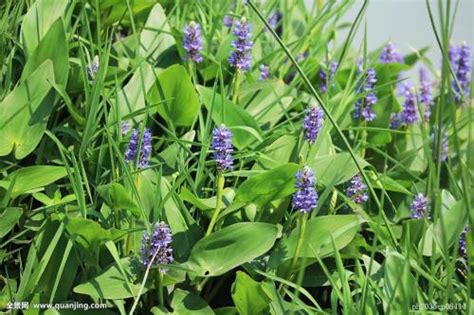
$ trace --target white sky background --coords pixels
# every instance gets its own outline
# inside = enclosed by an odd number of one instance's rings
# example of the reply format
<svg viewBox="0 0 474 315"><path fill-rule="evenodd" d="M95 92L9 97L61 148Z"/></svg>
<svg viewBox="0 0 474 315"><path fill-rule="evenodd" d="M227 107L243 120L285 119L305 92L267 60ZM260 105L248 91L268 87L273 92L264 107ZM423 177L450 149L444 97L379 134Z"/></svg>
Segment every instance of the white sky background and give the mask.
<svg viewBox="0 0 474 315"><path fill-rule="evenodd" d="M369 2L365 17L367 21L368 43L368 49L371 50L380 46L389 39L396 43L403 53L410 53L412 47L418 49L427 46L432 46L427 55L435 65L440 63L441 56L430 22L426 5L425 0L373 0ZM452 38L456 42L466 41L474 48L474 26L473 22L474 14L474 0L460 0L456 16ZM356 0L354 5L346 15L346 21L354 20L363 2L362 0ZM362 23L354 42L355 48L362 42L364 30ZM431 5L436 24L438 21L438 1L430 0ZM457 1L453 0L450 5L454 8ZM310 4L313 0L307 0Z"/></svg>

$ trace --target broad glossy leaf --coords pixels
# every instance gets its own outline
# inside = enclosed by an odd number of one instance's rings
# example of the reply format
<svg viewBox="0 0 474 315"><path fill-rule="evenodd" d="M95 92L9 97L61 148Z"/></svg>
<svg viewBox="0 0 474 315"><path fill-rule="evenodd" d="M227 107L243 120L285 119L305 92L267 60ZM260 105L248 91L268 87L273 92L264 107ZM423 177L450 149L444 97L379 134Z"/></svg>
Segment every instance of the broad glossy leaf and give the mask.
<svg viewBox="0 0 474 315"><path fill-rule="evenodd" d="M16 159L22 159L32 152L36 147L40 141L46 128L48 117L52 109L50 102L50 97L47 97L51 90L51 84L47 81L54 82L54 73L52 61L47 60L32 73L25 81L20 83L0 104L0 156L8 155L14 149Z"/></svg>
<svg viewBox="0 0 474 315"><path fill-rule="evenodd" d="M264 129L268 129L272 127L284 116L286 111L290 108L291 102L294 100L292 88L285 84L280 80L270 80L266 81L262 81L242 86L239 93L239 103L244 104L247 112L253 116L256 120Z"/></svg>
<svg viewBox="0 0 474 315"><path fill-rule="evenodd" d="M163 176L160 184L161 194L162 198L167 200L164 203L164 211L165 221L169 224L173 234L173 246L175 258L178 261L184 261L188 256L196 241L202 236L202 232L196 223L194 219L185 208L181 207L177 200L179 199L169 183Z"/></svg>
<svg viewBox="0 0 474 315"><path fill-rule="evenodd" d="M271 202L288 196L294 192L294 180L296 172L300 169L299 165L293 163L289 163L267 171L265 171L260 174L251 177L241 184L237 190L236 195L236 201L254 203L259 207L263 207Z"/></svg>
<svg viewBox="0 0 474 315"><path fill-rule="evenodd" d="M173 292L173 297L171 303L172 312L164 310L160 307L153 307L151 310L152 314L160 315L163 314L173 314L177 315L186 314L195 314L210 315L214 314L213 310L209 306L206 301L197 295L187 291L177 288Z"/></svg>
<svg viewBox="0 0 474 315"><path fill-rule="evenodd" d="M187 264L187 266L199 276L218 276L231 270L262 255L272 248L278 233L277 227L271 224L254 222L246 222L244 223L237 223L226 227L203 238L197 242L193 248Z"/></svg>
<svg viewBox="0 0 474 315"><path fill-rule="evenodd" d="M260 127L253 117L241 107L229 101L226 97L214 92L211 88L200 86L198 86L197 89L201 98L201 101L206 108L210 111L212 108L212 113L211 113L213 121L217 124L224 124L231 129L234 135L233 140L233 145L240 149L245 147L257 140L254 134L245 129L232 129L232 127L243 127L252 128L257 133L261 135Z"/></svg>
<svg viewBox="0 0 474 315"><path fill-rule="evenodd" d="M269 299L264 292L260 283L254 280L244 272L238 271L236 274L236 279L232 287L231 295L239 314L243 315L264 314L268 306Z"/></svg>
<svg viewBox="0 0 474 315"><path fill-rule="evenodd" d="M114 183L110 185L102 186L98 187L99 192L105 200L108 205L113 209L123 209L131 212L135 217L140 217L142 214L136 202L132 198L129 194L125 187L118 183Z"/></svg>
<svg viewBox="0 0 474 315"><path fill-rule="evenodd" d="M87 250L93 250L97 249L100 245L104 244L108 241L112 240L113 237L111 231L103 229L100 224L95 221L88 219L80 217L75 217L67 220L66 230L71 234L73 240L78 243Z"/></svg>
<svg viewBox="0 0 474 315"><path fill-rule="evenodd" d="M14 227L20 218L23 213L22 209L18 207L11 207L4 209L2 213L0 215L0 239L2 238L10 232Z"/></svg>
<svg viewBox="0 0 474 315"><path fill-rule="evenodd" d="M138 50L138 55L147 59L152 64L157 64L161 67L165 66L164 64L170 64L174 61L179 62L177 59L177 54L173 48L176 43L174 37L170 34L171 32L167 17L161 5L157 3L153 7L150 12L144 28L140 36L140 44ZM147 5L144 0L139 0L145 5Z"/></svg>
<svg viewBox="0 0 474 315"><path fill-rule="evenodd" d="M64 16L69 0L39 0L34 2L33 2L27 13L23 18L22 27L22 40L29 55L31 55L41 40L46 34L56 20ZM61 47L54 45L54 49L63 49Z"/></svg>
<svg viewBox="0 0 474 315"><path fill-rule="evenodd" d="M152 104L160 103L157 108L159 114L171 124L175 126L189 126L196 120L199 110L199 101L193 84L190 77L184 67L180 65L174 65L161 72L158 76L158 85L153 87L150 93L149 98Z"/></svg>
<svg viewBox="0 0 474 315"><path fill-rule="evenodd" d="M66 176L66 170L64 167L54 166L39 165L35 166L24 167L17 170L8 175L6 178L0 181L0 187L7 189L13 183L13 187L11 191L12 196L14 197L30 191L37 190L54 182Z"/></svg>
<svg viewBox="0 0 474 315"><path fill-rule="evenodd" d="M308 160L308 164L316 174L317 184L325 186L336 185L347 181L357 174L359 171L354 161L348 152L344 152L331 155L321 156ZM369 165L365 160L357 156L357 159L361 166L363 168Z"/></svg>
<svg viewBox="0 0 474 315"><path fill-rule="evenodd" d="M361 219L356 215L333 215L327 216L314 217L308 220L302 248L298 258L307 257L310 264L316 257L322 258L330 256L334 254L334 249L331 238L333 238L338 250L342 249L352 241L360 227ZM288 238L284 239L275 250L270 257L269 265L270 269L275 269L280 265L292 259L295 253L297 241L299 236L299 228L295 228L290 234Z"/></svg>
<svg viewBox="0 0 474 315"><path fill-rule="evenodd" d="M39 66L48 60L52 61L54 70L54 82L63 86L67 83L69 67L68 52L68 43L66 36L62 19L59 19L54 22L46 35L41 40L27 61L22 73L21 80L23 82L27 80L31 74L37 70ZM51 108L54 104L50 104Z"/></svg>
<svg viewBox="0 0 474 315"><path fill-rule="evenodd" d="M122 273L115 263L111 265L95 278L91 279L86 282L76 286L73 291L80 294L88 295L94 298L111 299L123 299L133 297L139 294L140 282L139 275L143 269L139 261L131 261L129 257L121 260L123 270L125 271L130 287L128 285ZM151 282L147 282L142 292L142 293L146 293L152 285Z"/></svg>

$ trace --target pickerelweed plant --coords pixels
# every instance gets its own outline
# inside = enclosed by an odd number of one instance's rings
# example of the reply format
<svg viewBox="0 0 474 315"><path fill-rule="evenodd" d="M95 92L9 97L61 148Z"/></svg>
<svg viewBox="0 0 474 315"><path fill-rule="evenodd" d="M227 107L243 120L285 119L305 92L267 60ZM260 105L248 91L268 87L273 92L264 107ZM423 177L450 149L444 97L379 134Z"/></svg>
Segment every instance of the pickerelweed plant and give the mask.
<svg viewBox="0 0 474 315"><path fill-rule="evenodd" d="M403 23L418 23L417 31L433 28L422 48L387 18L382 28L369 14L375 1L268 0L264 1L136 1L0 0L0 313L32 314L34 304L52 305L101 303L99 313L124 314L405 314L430 312L472 314L473 163L472 43L462 41L458 19L469 14L464 1L422 1L425 7L404 1L390 14L403 14ZM387 33L383 40L374 42L374 26Z"/></svg>

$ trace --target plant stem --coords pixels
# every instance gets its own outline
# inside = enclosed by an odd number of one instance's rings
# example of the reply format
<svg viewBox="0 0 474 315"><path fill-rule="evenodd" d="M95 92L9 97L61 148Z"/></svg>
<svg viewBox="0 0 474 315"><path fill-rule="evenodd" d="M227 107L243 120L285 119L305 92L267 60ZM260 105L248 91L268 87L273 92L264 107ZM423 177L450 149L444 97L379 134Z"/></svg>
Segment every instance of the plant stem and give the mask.
<svg viewBox="0 0 474 315"><path fill-rule="evenodd" d="M293 270L297 263L298 257L300 254L304 240L305 233L307 220L308 216L308 213L302 213L304 214L300 215L298 219L299 223L299 234L295 251L294 255L287 273L287 278L290 282L294 276L293 271ZM280 294L284 295L284 292L285 286L282 282L279 288L279 290Z"/></svg>
<svg viewBox="0 0 474 315"><path fill-rule="evenodd" d="M296 247L295 251L290 267L290 274L296 265L298 257L301 251L304 239L306 227L307 217L308 219L308 213L303 213L299 218L299 225L300 227L299 232L299 236Z"/></svg>
<svg viewBox="0 0 474 315"><path fill-rule="evenodd" d="M216 223L221 210L222 204L222 197L224 186L224 184L225 180L222 172L219 172L217 178L217 189L216 204L216 208L214 212L209 225L205 236L207 236L211 234Z"/></svg>
<svg viewBox="0 0 474 315"><path fill-rule="evenodd" d="M234 85L232 95L232 102L236 104L238 101L238 93L240 85L240 71L238 70L237 69L235 74L234 81Z"/></svg>
<svg viewBox="0 0 474 315"><path fill-rule="evenodd" d="M158 268L157 271L158 275L157 277L157 281L158 283L156 284L158 288L158 294L159 304L162 306L164 306L164 299L163 280L163 274Z"/></svg>

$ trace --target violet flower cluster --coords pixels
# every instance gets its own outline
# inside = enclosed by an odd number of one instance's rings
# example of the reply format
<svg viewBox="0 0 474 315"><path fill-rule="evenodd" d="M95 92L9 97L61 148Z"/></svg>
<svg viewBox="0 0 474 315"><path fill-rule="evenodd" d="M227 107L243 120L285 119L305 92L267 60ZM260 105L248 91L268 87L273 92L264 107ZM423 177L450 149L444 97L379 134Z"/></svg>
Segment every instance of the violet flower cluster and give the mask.
<svg viewBox="0 0 474 315"><path fill-rule="evenodd" d="M327 87L328 82L332 79L337 69L338 65L339 64L335 61L333 61L330 66L329 69L328 73L327 73L322 69L319 70L319 77L321 81L320 91L323 93L327 92L328 86Z"/></svg>
<svg viewBox="0 0 474 315"><path fill-rule="evenodd" d="M419 90L419 95L418 99L420 104L424 105L424 120L429 122L431 115L431 108L433 104L432 83L429 78L427 70L424 68L420 68L419 73L419 79L420 83Z"/></svg>
<svg viewBox="0 0 474 315"><path fill-rule="evenodd" d="M86 67L86 71L89 77L89 79L93 80L98 72L99 68L99 56L97 55L95 55L93 59L91 64Z"/></svg>
<svg viewBox="0 0 474 315"><path fill-rule="evenodd" d="M470 227L466 225L461 233L459 240L459 252L461 256L465 259L467 259L467 242L466 237L467 239L467 233L471 232L470 231Z"/></svg>
<svg viewBox="0 0 474 315"><path fill-rule="evenodd" d="M233 169L233 159L231 155L233 151L232 142L232 132L228 128L223 125L213 128L213 136L211 146L212 151L213 149L213 158L216 163L218 171L221 172Z"/></svg>
<svg viewBox="0 0 474 315"><path fill-rule="evenodd" d="M233 50L228 60L229 64L238 70L242 72L246 71L250 68L252 59L251 52L253 45L251 37L251 26L244 17L239 21L235 21L235 28L233 34L237 37L232 43Z"/></svg>
<svg viewBox="0 0 474 315"><path fill-rule="evenodd" d="M410 207L411 212L411 216L413 219L428 218L429 218L429 211L428 200L422 193L418 193L418 194L413 201Z"/></svg>
<svg viewBox="0 0 474 315"><path fill-rule="evenodd" d="M460 47L454 44L451 44L449 50L449 58L451 63L459 85L459 87L455 80L452 81L452 85L456 96L456 100L459 101L462 95L466 96L470 93L472 62L471 49L469 45L465 42L463 42Z"/></svg>
<svg viewBox="0 0 474 315"><path fill-rule="evenodd" d="M346 191L346 196L351 198L355 203L360 204L367 201L369 197L368 198L367 190L367 186L363 181L362 177L359 173L351 179L350 184Z"/></svg>
<svg viewBox="0 0 474 315"><path fill-rule="evenodd" d="M233 25L234 20L232 16L228 15L227 15L225 16L224 17L223 22L224 26L225 26L229 29L231 29Z"/></svg>
<svg viewBox="0 0 474 315"><path fill-rule="evenodd" d="M268 66L264 64L259 65L260 75L259 79L262 80L267 80L270 74L270 70Z"/></svg>
<svg viewBox="0 0 474 315"><path fill-rule="evenodd" d="M303 128L305 132L305 140L309 142L310 144L314 144L321 129L324 121L324 111L318 106L313 105L308 107L305 111L305 115L303 123Z"/></svg>
<svg viewBox="0 0 474 315"><path fill-rule="evenodd" d="M269 18L268 22L271 28L275 30L276 33L280 38L283 32L283 31L281 23L283 16L281 12L277 10L278 11L273 12Z"/></svg>
<svg viewBox="0 0 474 315"><path fill-rule="evenodd" d="M362 99L357 100L354 106L354 113L353 115L354 119L359 119L361 118L366 121L371 121L375 119L376 115L373 110L373 106L377 103L378 99L375 93L372 91L377 81L376 73L373 68L368 68L364 84L361 84L358 89L359 93L363 91L368 94Z"/></svg>
<svg viewBox="0 0 474 315"><path fill-rule="evenodd" d="M412 86L408 87L408 85L405 91L405 100L403 106L403 110L401 113L401 121L406 124L412 124L417 122L418 120L417 103L416 105L417 100L416 91L415 93L415 88Z"/></svg>
<svg viewBox="0 0 474 315"><path fill-rule="evenodd" d="M188 59L198 63L202 62L203 58L201 54L203 47L202 37L201 32L201 26L195 22L191 22L184 30L184 48L187 54Z"/></svg>
<svg viewBox="0 0 474 315"><path fill-rule="evenodd" d="M296 181L295 184L296 191L293 195L292 202L292 209L299 210L303 213L308 213L317 206L318 200L318 195L315 189L315 176L312 170L306 165L302 170L297 172L295 176Z"/></svg>
<svg viewBox="0 0 474 315"><path fill-rule="evenodd" d="M442 162L446 161L449 153L449 141L448 134L445 132L443 135L441 142L441 147L440 158L441 162ZM431 133L431 139L433 143L433 147L432 147L434 159L435 161L437 160L436 155L436 138L435 133Z"/></svg>
<svg viewBox="0 0 474 315"><path fill-rule="evenodd" d="M125 121L121 123L121 132L122 136L125 136L130 130L130 123L129 123Z"/></svg>
<svg viewBox="0 0 474 315"><path fill-rule="evenodd" d="M402 63L404 62L404 58L396 48L393 42L389 41L384 47L379 59L379 62L383 64L396 63Z"/></svg>
<svg viewBox="0 0 474 315"><path fill-rule="evenodd" d="M138 151L140 136L140 132L138 128L135 128L132 133L127 148L125 152L125 160L127 163L135 160L138 153L139 157L138 164L138 168L144 168L148 167L149 161L151 154L152 150L152 146L151 142L152 140L152 136L150 130L146 127L143 133L142 140L140 148L140 152L136 152Z"/></svg>
<svg viewBox="0 0 474 315"><path fill-rule="evenodd" d="M159 269L163 273L167 271L166 266L174 261L173 252L171 245L172 241L172 233L170 227L164 222L158 222L153 226L153 230L151 236L146 232L144 232L141 245L141 254L142 262L145 268L151 265L161 265Z"/></svg>

